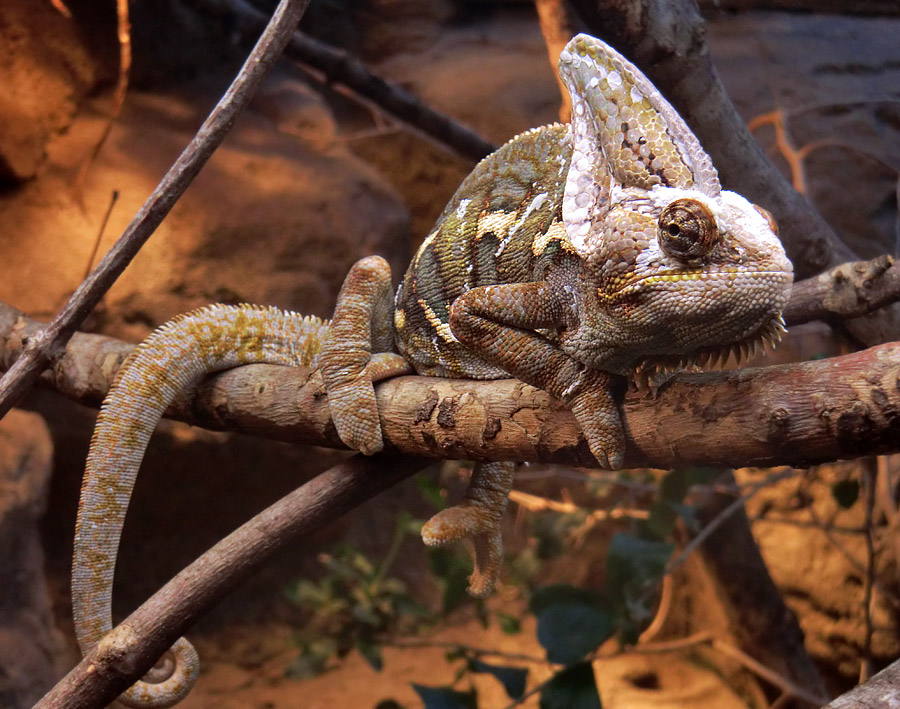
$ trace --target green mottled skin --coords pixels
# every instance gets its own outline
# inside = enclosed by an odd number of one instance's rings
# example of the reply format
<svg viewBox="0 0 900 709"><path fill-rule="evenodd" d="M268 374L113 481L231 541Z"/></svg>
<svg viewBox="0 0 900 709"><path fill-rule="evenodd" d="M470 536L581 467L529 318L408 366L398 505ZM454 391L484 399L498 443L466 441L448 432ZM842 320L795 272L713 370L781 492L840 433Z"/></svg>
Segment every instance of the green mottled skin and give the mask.
<svg viewBox="0 0 900 709"><path fill-rule="evenodd" d="M570 158L568 126L556 124L525 132L488 157L463 182L415 256L394 298L398 350L421 374L482 379L502 377L506 373L454 339L442 336L435 323L448 324L451 304L466 291L479 286L540 280L550 260L569 247L561 228L560 204ZM552 226L559 234L554 238Z"/></svg>

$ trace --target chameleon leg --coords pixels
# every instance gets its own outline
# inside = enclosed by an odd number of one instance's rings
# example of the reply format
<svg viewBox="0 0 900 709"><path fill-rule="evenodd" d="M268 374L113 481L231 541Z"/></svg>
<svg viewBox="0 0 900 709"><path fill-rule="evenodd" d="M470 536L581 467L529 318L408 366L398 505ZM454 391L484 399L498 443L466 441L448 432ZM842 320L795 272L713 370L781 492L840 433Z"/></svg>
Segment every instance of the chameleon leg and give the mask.
<svg viewBox="0 0 900 709"><path fill-rule="evenodd" d="M509 493L513 482L514 464L510 462L480 462L475 465L463 502L443 510L431 518L422 529L422 539L428 546L436 546L464 538L471 538L474 544L475 556L474 572L470 578L468 592L475 597L484 598L492 592L502 564L502 536L500 530L501 518L507 506Z"/></svg>
<svg viewBox="0 0 900 709"><path fill-rule="evenodd" d="M623 466L625 440L618 408L613 393L615 376L599 370L590 369L572 358L551 342L533 330L539 328L560 328L565 326L570 307L560 294L545 281L487 286L472 289L455 300L451 307L449 321L452 332L461 342L485 359L525 382L541 388L570 406L587 440L592 453L603 467L617 469Z"/></svg>
<svg viewBox="0 0 900 709"><path fill-rule="evenodd" d="M387 349L392 341L392 326L390 318L392 303L392 291L390 267L382 257L372 256L361 259L351 269L342 286L320 357L322 373L333 419L341 440L350 447L365 454L373 454L384 447L373 383L378 380L411 372L411 368L400 355L384 352L372 359L373 346Z"/></svg>

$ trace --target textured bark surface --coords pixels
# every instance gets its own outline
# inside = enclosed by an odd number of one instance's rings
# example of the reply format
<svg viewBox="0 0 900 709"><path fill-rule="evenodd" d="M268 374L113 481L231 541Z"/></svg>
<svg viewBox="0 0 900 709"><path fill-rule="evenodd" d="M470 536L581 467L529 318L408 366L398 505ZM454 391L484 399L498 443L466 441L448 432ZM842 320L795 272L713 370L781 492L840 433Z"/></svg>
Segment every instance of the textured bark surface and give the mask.
<svg viewBox="0 0 900 709"><path fill-rule="evenodd" d="M627 439L626 467L668 468L686 464L738 467L809 464L900 450L900 343L890 343L840 357L794 364L677 375L655 392L628 392L623 407ZM594 463L570 411L546 393L515 380L476 381L402 376L377 386L384 438L397 452L440 458L561 462L589 466ZM340 447L319 379L309 382L309 372L293 368L251 364L210 378L196 391L179 398L168 413L172 417L215 430L237 430L273 439ZM112 338L78 333L70 342L66 355L41 380L80 402L96 405L102 399L118 365L131 348ZM21 349L22 337L38 326L9 309L0 313L0 366L8 368Z"/></svg>
<svg viewBox="0 0 900 709"><path fill-rule="evenodd" d="M832 701L821 709L893 709L900 704L900 659L877 674L868 681Z"/></svg>

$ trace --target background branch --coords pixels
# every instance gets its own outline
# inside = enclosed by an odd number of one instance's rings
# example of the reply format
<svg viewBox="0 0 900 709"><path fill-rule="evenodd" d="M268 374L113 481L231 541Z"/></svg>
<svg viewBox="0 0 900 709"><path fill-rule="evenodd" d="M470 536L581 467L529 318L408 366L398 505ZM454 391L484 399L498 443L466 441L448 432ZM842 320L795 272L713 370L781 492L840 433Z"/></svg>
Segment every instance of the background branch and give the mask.
<svg viewBox="0 0 900 709"><path fill-rule="evenodd" d="M360 60L343 50L327 44L296 30L285 48L285 56L323 74L326 81L343 85L355 95L370 103L388 115L397 119L473 161L478 161L495 150L496 146L454 118L429 106L397 84L386 80L372 73ZM244 0L230 0L224 3L219 0L196 0L197 3L216 14L229 14L236 18L239 29L246 35L257 33L265 26L266 15Z"/></svg>
<svg viewBox="0 0 900 709"><path fill-rule="evenodd" d="M146 242L193 180L224 138L291 36L309 0L281 0L269 24L234 81L187 146L134 217L122 235L87 278L83 281L46 329L30 340L21 356L0 379L0 419L23 396L45 368L63 355L65 344Z"/></svg>
<svg viewBox="0 0 900 709"><path fill-rule="evenodd" d="M356 456L326 471L271 506L229 535L176 576L119 625L36 705L34 709L90 709L107 705L150 668L172 643L229 591L256 571L275 553L291 542L314 533L331 521L426 466L429 461L403 456L380 455L370 458Z"/></svg>

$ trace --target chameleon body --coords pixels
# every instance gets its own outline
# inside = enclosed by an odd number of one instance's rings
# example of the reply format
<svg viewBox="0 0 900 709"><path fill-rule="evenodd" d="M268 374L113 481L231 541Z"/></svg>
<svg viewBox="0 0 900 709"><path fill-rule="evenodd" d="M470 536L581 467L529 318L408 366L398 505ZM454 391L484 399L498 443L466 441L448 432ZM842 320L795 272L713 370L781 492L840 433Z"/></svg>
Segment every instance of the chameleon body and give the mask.
<svg viewBox="0 0 900 709"><path fill-rule="evenodd" d="M348 274L330 324L264 308L214 306L188 315L152 335L125 365L102 409L89 456L79 517L73 578L76 625L84 652L110 631L110 587L122 521L144 446L170 398L210 371L251 361L319 366L341 440L356 450L371 454L383 447L372 382L414 369L418 374L483 379L513 376L547 391L570 406L598 463L618 469L623 463L624 435L614 391L623 377L748 351L760 342L776 343L784 329L780 314L790 292L792 272L768 213L720 187L715 169L689 128L640 71L602 41L580 34L562 52L559 70L573 100L573 124L545 126L519 135L479 164L461 186L418 251L392 302L389 268L378 256L361 260ZM499 529L513 477L512 463L476 463L464 501L437 514L422 530L429 545L470 537L475 546L475 570L469 585L474 596L491 592L503 553ZM184 695L196 675L196 655L183 638L172 649L176 659L170 686L139 682L122 699L137 706L170 706Z"/></svg>

